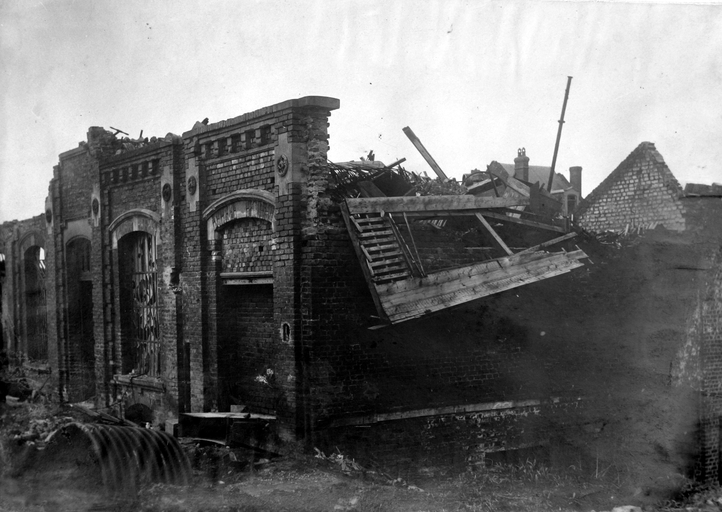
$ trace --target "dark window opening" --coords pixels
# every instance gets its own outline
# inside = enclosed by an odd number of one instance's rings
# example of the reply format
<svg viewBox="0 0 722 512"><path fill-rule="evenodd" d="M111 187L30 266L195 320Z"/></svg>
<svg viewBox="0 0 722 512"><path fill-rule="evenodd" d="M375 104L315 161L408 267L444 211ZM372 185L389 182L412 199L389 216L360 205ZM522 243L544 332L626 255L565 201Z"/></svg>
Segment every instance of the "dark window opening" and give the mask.
<svg viewBox="0 0 722 512"><path fill-rule="evenodd" d="M122 371L155 377L160 376L160 324L158 308L157 266L155 238L146 232L135 232L123 237L119 244L119 260L121 300L122 360Z"/></svg>
<svg viewBox="0 0 722 512"><path fill-rule="evenodd" d="M569 214L573 213L576 207L577 203L577 197L574 195L570 195L568 196L567 197L567 214Z"/></svg>
<svg viewBox="0 0 722 512"><path fill-rule="evenodd" d="M73 401L87 399L95 395L95 368L93 322L92 281L90 274L90 266L91 244L89 239L80 238L72 240L68 245L66 251L67 285L67 320L66 324L68 345L67 354L69 365L73 369L69 375L68 398Z"/></svg>
<svg viewBox="0 0 722 512"><path fill-rule="evenodd" d="M285 343L289 343L291 340L291 331L290 324L285 322L282 325L282 341Z"/></svg>
<svg viewBox="0 0 722 512"><path fill-rule="evenodd" d="M27 356L34 360L47 360L47 329L46 306L45 273L46 274L44 249L38 246L28 248L24 255L24 290L25 302L24 319L27 348Z"/></svg>
<svg viewBox="0 0 722 512"><path fill-rule="evenodd" d="M248 150L253 148L253 144L255 136L255 130L248 130L244 133L245 139L245 149Z"/></svg>
<svg viewBox="0 0 722 512"><path fill-rule="evenodd" d="M271 126L269 125L265 125L260 128L260 145L265 145L270 143L271 141Z"/></svg>
<svg viewBox="0 0 722 512"><path fill-rule="evenodd" d="M241 138L240 134L236 134L231 136L231 152L236 152L240 151L241 147Z"/></svg>

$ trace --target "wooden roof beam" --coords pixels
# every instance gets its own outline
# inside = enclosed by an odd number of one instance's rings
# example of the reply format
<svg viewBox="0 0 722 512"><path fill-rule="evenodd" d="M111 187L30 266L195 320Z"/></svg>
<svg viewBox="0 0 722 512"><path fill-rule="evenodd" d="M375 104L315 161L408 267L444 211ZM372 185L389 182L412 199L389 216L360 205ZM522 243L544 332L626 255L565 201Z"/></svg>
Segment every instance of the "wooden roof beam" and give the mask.
<svg viewBox="0 0 722 512"><path fill-rule="evenodd" d="M516 206L525 206L529 204L529 199L524 197L478 197L470 195L446 195L442 196L412 196L365 198L350 198L346 200L350 214L387 212L400 213L476 210L494 208L506 208Z"/></svg>

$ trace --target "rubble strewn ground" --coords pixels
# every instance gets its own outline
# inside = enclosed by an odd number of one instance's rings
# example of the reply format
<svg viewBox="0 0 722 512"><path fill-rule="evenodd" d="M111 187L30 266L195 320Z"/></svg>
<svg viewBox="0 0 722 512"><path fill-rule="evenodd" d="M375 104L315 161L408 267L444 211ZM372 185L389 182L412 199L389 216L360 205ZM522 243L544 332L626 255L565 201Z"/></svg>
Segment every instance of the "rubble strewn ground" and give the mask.
<svg viewBox="0 0 722 512"><path fill-rule="evenodd" d="M416 476L402 479L379 468L365 468L339 451L328 454L316 449L314 453L291 452L274 459L260 457L251 453L188 440L182 443L193 465L192 485L185 487L146 483L137 495L106 496L97 478L93 478L92 458L75 457L69 465L43 459L43 443L53 430L68 422L91 421L88 416L70 407L62 407L42 400L17 402L11 396L4 408L0 433L0 511L220 511L433 511L500 510L543 511L611 510L630 503L641 506L641 510L690 511L722 509L722 493L718 490L691 493L682 501L650 502L625 481L621 468L607 468L603 471L584 472L575 467L552 469L533 460L494 465L471 471L458 468L420 467L409 473Z"/></svg>

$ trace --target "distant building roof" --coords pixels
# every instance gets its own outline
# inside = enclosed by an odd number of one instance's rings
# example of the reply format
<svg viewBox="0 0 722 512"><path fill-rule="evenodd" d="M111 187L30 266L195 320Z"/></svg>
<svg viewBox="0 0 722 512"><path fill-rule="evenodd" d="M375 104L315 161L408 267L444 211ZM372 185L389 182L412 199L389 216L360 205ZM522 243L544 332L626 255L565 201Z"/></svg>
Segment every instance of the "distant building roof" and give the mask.
<svg viewBox="0 0 722 512"><path fill-rule="evenodd" d="M684 197L722 197L722 184L714 183L712 185L700 184L694 184L690 183L685 186L684 193Z"/></svg>
<svg viewBox="0 0 722 512"><path fill-rule="evenodd" d="M549 175L551 170L551 166L545 166L529 165L529 183L538 183L546 188L549 179ZM567 179L560 173L555 173L554 179L552 185L552 191L571 189L571 185ZM509 175L518 179L521 177L515 175L515 164L501 163L499 164L506 170Z"/></svg>
<svg viewBox="0 0 722 512"><path fill-rule="evenodd" d="M578 216L582 215L614 186L619 181L623 178L624 174L630 172L635 162L639 160L648 160L655 163L655 166L660 174L664 185L672 195L678 197L682 195L682 188L667 166L662 156L657 150L654 143L650 142L642 142L618 165L616 169L609 174L593 191L584 198L575 211Z"/></svg>

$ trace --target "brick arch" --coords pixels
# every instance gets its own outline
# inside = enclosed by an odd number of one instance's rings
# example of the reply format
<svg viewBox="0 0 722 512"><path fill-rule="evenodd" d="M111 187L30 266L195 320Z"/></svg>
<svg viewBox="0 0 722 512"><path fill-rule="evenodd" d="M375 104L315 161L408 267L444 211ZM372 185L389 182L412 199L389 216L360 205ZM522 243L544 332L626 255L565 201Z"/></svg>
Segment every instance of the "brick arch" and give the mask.
<svg viewBox="0 0 722 512"><path fill-rule="evenodd" d="M159 214L146 209L134 209L125 212L117 216L110 224L108 229L112 237L112 245L113 249L117 249L119 239L128 234L133 232L142 231L152 235L159 239L159 227L161 219Z"/></svg>
<svg viewBox="0 0 722 512"><path fill-rule="evenodd" d="M34 246L38 246L45 250L45 236L41 232L36 230L32 230L23 235L20 239L18 244L20 257L24 260L24 254L29 248Z"/></svg>
<svg viewBox="0 0 722 512"><path fill-rule="evenodd" d="M220 232L226 224L240 219L251 218L257 218L270 222L273 230L275 230L275 197L267 191L256 189L243 189L231 193L215 201L204 210L202 217L207 223L209 241L220 239Z"/></svg>

